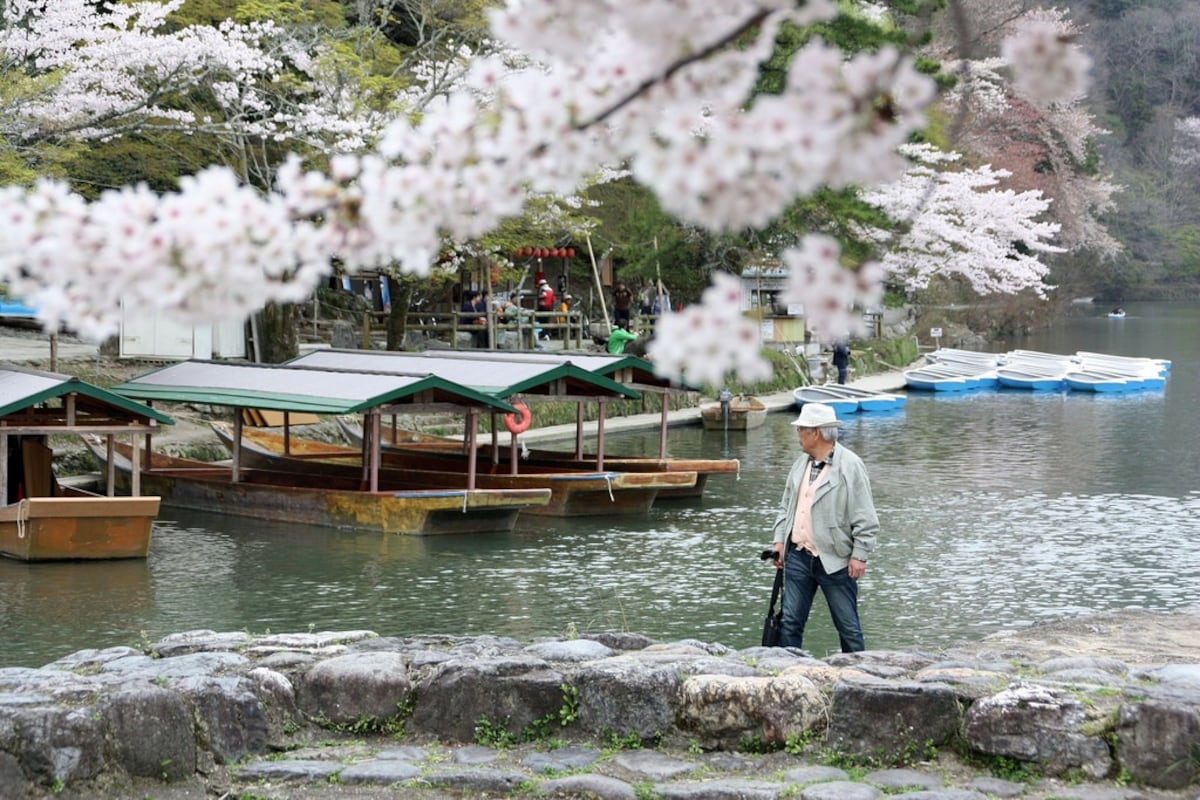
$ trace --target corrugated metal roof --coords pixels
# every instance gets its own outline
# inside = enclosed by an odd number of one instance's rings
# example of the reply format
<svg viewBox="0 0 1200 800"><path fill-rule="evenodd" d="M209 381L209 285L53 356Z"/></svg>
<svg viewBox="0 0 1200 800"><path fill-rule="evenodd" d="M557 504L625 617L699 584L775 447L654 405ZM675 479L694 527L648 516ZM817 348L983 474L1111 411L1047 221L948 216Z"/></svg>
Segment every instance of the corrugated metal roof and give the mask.
<svg viewBox="0 0 1200 800"><path fill-rule="evenodd" d="M637 391L600 373L577 364L571 359L538 360L525 358L523 353L510 354L499 351L427 351L419 353L393 351L337 350L321 349L287 362L290 367L301 368L344 369L393 374L410 374L431 373L447 380L466 385L496 397L510 397L521 394L592 396L640 398Z"/></svg>
<svg viewBox="0 0 1200 800"><path fill-rule="evenodd" d="M352 413L395 403L448 403L489 407L509 413L516 410L503 400L433 375L403 375L310 369L286 366L203 361L188 361L171 365L138 377L114 387L115 391L132 398L206 404L280 411L332 414Z"/></svg>
<svg viewBox="0 0 1200 800"><path fill-rule="evenodd" d="M146 423L175 424L170 417L142 404L134 402L118 394L67 375L4 365L0 367L0 418L23 412L49 400L63 398L74 393L78 410L82 415L102 413L114 418Z"/></svg>

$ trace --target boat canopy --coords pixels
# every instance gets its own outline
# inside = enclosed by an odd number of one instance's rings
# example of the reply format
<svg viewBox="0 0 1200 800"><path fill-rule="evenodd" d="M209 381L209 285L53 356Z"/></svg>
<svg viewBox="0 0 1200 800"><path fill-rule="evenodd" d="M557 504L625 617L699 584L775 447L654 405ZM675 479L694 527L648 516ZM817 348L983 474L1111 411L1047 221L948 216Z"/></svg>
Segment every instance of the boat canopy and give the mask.
<svg viewBox="0 0 1200 800"><path fill-rule="evenodd" d="M192 360L164 367L118 385L112 390L130 398L292 412L323 414L347 414L377 409L388 414L388 407L397 405L434 407L453 406L480 406L505 413L513 413L517 410L503 399L453 382L433 374L401 375L342 370L300 368L284 365L270 365Z"/></svg>
<svg viewBox="0 0 1200 800"><path fill-rule="evenodd" d="M136 431L174 424L174 419L147 406L110 391L70 376L6 365L0 367L0 432L38 434L61 432L117 432Z"/></svg>
<svg viewBox="0 0 1200 800"><path fill-rule="evenodd" d="M576 355L549 360L525 358L526 353L508 354L493 351L474 353L444 351L406 352L321 349L286 362L289 367L350 370L383 373L391 375L432 374L444 379L468 386L494 397L507 398L518 395L539 396L550 399L640 398L640 393L632 387L576 363Z"/></svg>

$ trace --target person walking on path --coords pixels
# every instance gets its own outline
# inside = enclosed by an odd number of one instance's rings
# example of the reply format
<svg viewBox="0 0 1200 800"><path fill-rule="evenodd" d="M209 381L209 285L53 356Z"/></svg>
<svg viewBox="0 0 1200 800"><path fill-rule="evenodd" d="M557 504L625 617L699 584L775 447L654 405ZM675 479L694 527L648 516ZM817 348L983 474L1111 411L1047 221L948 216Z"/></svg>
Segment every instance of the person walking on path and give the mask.
<svg viewBox="0 0 1200 800"><path fill-rule="evenodd" d="M784 570L782 646L802 648L805 627L818 587L824 594L844 652L864 651L865 643L857 607L858 581L866 571L868 558L877 543L879 524L866 467L859 456L837 441L839 422L833 409L825 404L805 403L794 424L803 453L792 465L785 484L781 507L773 526L774 566Z"/></svg>

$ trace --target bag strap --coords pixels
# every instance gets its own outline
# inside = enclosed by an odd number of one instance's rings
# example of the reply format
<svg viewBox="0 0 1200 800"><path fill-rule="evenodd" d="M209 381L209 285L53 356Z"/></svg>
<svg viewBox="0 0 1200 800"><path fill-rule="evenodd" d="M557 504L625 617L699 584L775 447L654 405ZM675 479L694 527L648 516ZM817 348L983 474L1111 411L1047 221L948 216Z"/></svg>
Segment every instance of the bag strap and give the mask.
<svg viewBox="0 0 1200 800"><path fill-rule="evenodd" d="M776 607L781 595L783 586L783 569L777 569L773 587L769 609L770 614L776 613Z"/></svg>

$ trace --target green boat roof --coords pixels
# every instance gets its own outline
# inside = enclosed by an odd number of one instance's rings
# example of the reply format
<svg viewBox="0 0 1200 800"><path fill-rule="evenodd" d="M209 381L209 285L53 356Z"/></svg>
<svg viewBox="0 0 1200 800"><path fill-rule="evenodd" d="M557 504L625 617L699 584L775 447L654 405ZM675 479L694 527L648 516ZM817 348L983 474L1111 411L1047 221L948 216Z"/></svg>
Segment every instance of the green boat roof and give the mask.
<svg viewBox="0 0 1200 800"><path fill-rule="evenodd" d="M278 411L324 414L349 414L395 404L448 404L487 407L511 414L515 409L502 399L428 373L421 375L397 375L344 370L298 368L292 366L203 361L194 360L166 366L118 385L112 389L127 397L143 400L194 403Z"/></svg>
<svg viewBox="0 0 1200 800"><path fill-rule="evenodd" d="M9 426L16 427L21 423L33 425L35 418L42 418L39 424L84 426L93 423L107 427L123 424L140 425L175 424L172 418L151 408L112 391L99 387L71 376L7 365L0 365L0 416ZM51 410L41 405L48 401L72 397L75 421L68 421L66 407Z"/></svg>
<svg viewBox="0 0 1200 800"><path fill-rule="evenodd" d="M289 361L287 365L294 368L340 369L401 375L430 373L495 397L508 398L518 395L556 397L609 397L637 399L641 396L637 390L605 375L581 366L566 358L549 361L523 358L524 353L507 353L499 351L427 351L419 353L406 352L321 349Z"/></svg>

